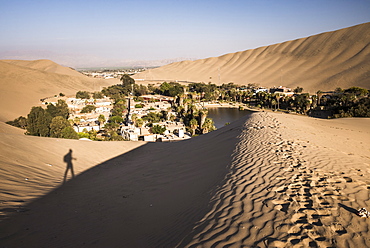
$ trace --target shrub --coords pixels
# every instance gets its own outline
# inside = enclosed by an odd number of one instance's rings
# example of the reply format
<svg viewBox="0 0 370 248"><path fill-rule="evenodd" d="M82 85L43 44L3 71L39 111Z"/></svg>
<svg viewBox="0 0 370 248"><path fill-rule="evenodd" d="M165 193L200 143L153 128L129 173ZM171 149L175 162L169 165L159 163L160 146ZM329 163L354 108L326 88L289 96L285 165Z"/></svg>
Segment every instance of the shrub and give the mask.
<svg viewBox="0 0 370 248"><path fill-rule="evenodd" d="M81 113L92 113L90 112L95 111L96 107L93 105L86 105L81 111Z"/></svg>

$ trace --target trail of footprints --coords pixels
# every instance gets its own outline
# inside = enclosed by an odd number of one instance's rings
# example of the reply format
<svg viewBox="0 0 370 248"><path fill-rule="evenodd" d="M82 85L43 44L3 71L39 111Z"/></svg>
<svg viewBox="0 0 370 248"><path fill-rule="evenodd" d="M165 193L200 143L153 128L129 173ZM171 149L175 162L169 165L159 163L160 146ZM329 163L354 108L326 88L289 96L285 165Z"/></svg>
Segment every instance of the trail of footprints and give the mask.
<svg viewBox="0 0 370 248"><path fill-rule="evenodd" d="M304 161L305 144L297 141L284 140L279 130L281 124L268 114L262 113L246 125L244 134L240 137L241 141L237 147L232 167L233 172L229 179L216 195L213 209L200 221L191 234L193 240L185 247L327 247L349 247L338 244L344 239L353 237L357 234L341 223L341 219L339 207L341 202L351 200L341 193L348 183L353 183L355 178L346 177L342 173L319 169L312 165L313 161ZM267 209L261 214L263 207Z"/></svg>
<svg viewBox="0 0 370 248"><path fill-rule="evenodd" d="M339 173L329 172L325 172L321 170L313 170L305 166L305 161L300 158L301 153L299 147L300 145L292 141L280 141L275 144L279 148L275 151L280 161L274 162L283 170L292 174L291 178L284 178L287 179L283 185L274 189L277 194L275 199L271 200L277 210L285 212L291 218L286 235L280 238L279 241L272 242L269 246L273 247L275 244L285 242L285 247L295 246L314 247L337 247L335 237L347 233L347 229L335 220L339 215L338 208L334 207L341 201L349 199L341 194L342 184L352 182L352 178L345 177Z"/></svg>

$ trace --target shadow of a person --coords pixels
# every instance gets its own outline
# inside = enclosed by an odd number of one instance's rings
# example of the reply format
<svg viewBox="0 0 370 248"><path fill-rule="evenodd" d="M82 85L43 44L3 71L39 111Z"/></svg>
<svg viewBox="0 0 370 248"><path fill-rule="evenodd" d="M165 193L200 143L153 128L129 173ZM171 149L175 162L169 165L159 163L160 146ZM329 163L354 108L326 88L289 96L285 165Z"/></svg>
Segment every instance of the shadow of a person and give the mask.
<svg viewBox="0 0 370 248"><path fill-rule="evenodd" d="M67 165L66 164L66 169L65 171L63 183L65 183L67 179L67 175L69 170L71 170L72 178L74 178L75 177L74 172L72 161L72 160L76 160L76 158L73 158L72 155L72 149L69 149L69 152L64 156L63 160Z"/></svg>

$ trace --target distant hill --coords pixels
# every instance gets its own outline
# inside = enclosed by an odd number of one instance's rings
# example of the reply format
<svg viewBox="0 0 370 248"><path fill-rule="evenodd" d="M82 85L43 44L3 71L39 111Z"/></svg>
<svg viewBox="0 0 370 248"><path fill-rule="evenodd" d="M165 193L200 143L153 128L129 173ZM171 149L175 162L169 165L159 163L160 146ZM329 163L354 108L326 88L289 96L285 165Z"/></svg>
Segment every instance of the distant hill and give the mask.
<svg viewBox="0 0 370 248"><path fill-rule="evenodd" d="M54 62L49 60L44 59L42 60L29 60L31 61L25 60L1 60L4 62L20 66L38 70L48 72L66 75L73 76L79 76L84 77L84 75L75 70L68 67L65 67L58 64Z"/></svg>
<svg viewBox="0 0 370 248"><path fill-rule="evenodd" d="M226 54L222 56L192 61L182 61L146 71L133 76L137 79L154 80L179 80L220 84L232 82L239 84L257 83L262 86L277 86L282 85L290 87L302 86L306 91L313 92L320 90L330 90L339 87L345 88L355 86L370 88L370 22L355 26L282 43L235 53Z"/></svg>
<svg viewBox="0 0 370 248"><path fill-rule="evenodd" d="M101 86L106 86L113 83L110 81L90 78L70 68L62 66L48 60L25 61L17 60L0 60L0 121L5 121L12 120L21 115L26 116L29 112L32 106L40 104L40 99L61 93L66 94L75 94L78 90L99 91Z"/></svg>

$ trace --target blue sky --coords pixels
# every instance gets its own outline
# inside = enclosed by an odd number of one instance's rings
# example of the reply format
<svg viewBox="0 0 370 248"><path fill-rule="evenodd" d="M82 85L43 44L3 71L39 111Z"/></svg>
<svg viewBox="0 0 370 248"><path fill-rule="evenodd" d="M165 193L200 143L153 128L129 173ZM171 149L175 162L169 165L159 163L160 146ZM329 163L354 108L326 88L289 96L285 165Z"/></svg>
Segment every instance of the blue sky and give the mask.
<svg viewBox="0 0 370 248"><path fill-rule="evenodd" d="M370 21L370 0L229 0L190 0L186 1L142 0L108 0L102 1L92 0L88 1L76 0L11 0L0 0L0 59L50 59L62 64L76 67L101 65L112 66L128 60L156 60L176 58L207 58L268 45L347 27Z"/></svg>

